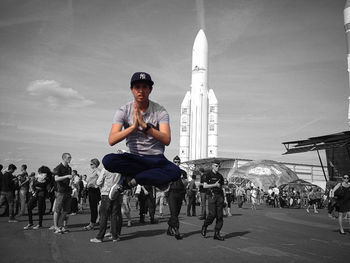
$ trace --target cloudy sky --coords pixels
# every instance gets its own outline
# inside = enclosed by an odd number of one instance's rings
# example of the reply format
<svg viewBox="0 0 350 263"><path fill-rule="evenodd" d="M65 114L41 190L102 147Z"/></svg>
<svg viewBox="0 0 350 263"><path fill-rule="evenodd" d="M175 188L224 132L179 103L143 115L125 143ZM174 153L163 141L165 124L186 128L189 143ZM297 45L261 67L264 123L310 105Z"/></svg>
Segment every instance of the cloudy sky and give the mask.
<svg viewBox="0 0 350 263"><path fill-rule="evenodd" d="M316 153L299 154L283 156L284 148L282 142L296 140L348 130L347 115L349 88L346 67L346 43L343 26L343 11L345 0L218 0L214 1L178 0L83 0L35 0L19 1L1 0L0 8L0 163L7 165L12 162L18 165L27 163L31 172L43 164L53 167L59 163L63 152L69 152L73 155L72 166L82 173L87 171L90 159L96 157L100 159L107 153L114 152L118 148L125 149L125 141L113 148L108 145L107 140L115 109L132 99L129 87L130 76L136 71L145 71L151 74L155 82L151 99L165 106L171 116L172 142L166 150L166 157L171 158L178 153L180 105L186 92L190 89L192 45L198 30L204 28L209 44L209 87L213 88L219 101L219 157L269 159L287 162L318 164Z"/></svg>

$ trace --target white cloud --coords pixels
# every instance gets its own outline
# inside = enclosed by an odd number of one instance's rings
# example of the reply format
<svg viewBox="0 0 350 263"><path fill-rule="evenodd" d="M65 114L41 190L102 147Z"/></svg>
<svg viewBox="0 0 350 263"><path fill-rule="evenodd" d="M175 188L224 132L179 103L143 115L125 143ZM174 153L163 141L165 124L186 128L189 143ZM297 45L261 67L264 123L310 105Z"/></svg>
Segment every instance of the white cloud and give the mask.
<svg viewBox="0 0 350 263"><path fill-rule="evenodd" d="M60 83L54 80L35 80L26 88L30 95L37 96L42 99L46 101L48 105L54 108L63 107L69 107L76 108L85 107L94 104L95 102L86 98L80 94L75 90L71 88L62 87Z"/></svg>

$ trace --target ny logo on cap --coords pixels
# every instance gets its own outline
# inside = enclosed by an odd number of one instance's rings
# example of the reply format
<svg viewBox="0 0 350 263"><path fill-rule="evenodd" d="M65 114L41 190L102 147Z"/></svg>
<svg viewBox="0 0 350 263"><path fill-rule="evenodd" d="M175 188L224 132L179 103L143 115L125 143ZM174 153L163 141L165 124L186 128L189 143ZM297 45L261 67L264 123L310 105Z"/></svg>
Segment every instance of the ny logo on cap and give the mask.
<svg viewBox="0 0 350 263"><path fill-rule="evenodd" d="M140 79L146 79L146 75L143 73L140 74Z"/></svg>

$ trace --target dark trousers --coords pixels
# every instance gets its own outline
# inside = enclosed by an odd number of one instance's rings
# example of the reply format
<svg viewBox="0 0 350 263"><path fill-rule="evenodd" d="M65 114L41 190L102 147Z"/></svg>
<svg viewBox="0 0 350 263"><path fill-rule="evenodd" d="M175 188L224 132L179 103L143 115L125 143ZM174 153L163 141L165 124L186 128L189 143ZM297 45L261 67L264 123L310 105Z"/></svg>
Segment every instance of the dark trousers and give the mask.
<svg viewBox="0 0 350 263"><path fill-rule="evenodd" d="M32 195L29 200L28 205L28 210L29 224L33 224L33 214L32 212L35 206L38 205L39 226L43 226L42 225L43 216L45 212L45 196L43 195L37 196L39 195L32 196L34 195Z"/></svg>
<svg viewBox="0 0 350 263"><path fill-rule="evenodd" d="M200 193L201 203L201 217L204 217L205 219L206 215L207 197L207 193L203 192Z"/></svg>
<svg viewBox="0 0 350 263"><path fill-rule="evenodd" d="M100 191L99 188L95 188L90 187L88 190L89 203L91 215L90 216L90 222L95 224L98 216L98 204L101 199Z"/></svg>
<svg viewBox="0 0 350 263"><path fill-rule="evenodd" d="M178 217L181 209L183 197L184 197L184 193L180 192L172 191L170 189L168 196L168 202L170 213L170 217L168 221L168 225L171 227L175 228L179 228L179 219Z"/></svg>
<svg viewBox="0 0 350 263"><path fill-rule="evenodd" d="M191 193L191 194L188 195L187 213L188 216L191 215L191 209L192 211L192 216L196 216L196 195Z"/></svg>
<svg viewBox="0 0 350 263"><path fill-rule="evenodd" d="M14 219L14 193L10 191L8 192L1 192L0 199L0 207L7 202L8 203L9 219Z"/></svg>
<svg viewBox="0 0 350 263"><path fill-rule="evenodd" d="M163 154L157 155L153 155L141 156L134 154L127 153L117 154L112 153L107 155L103 158L102 162L106 170L113 173L119 173L123 175L121 179L122 181L125 177L124 176L135 178L136 182L141 185L163 186L166 185L172 181L175 181L179 179L181 174L180 169L173 163L166 159ZM120 184L126 186L124 180Z"/></svg>
<svg viewBox="0 0 350 263"><path fill-rule="evenodd" d="M107 195L103 195L101 200L100 213L100 222L99 220L100 225L98 234L96 238L101 240L103 239L107 229L107 223L109 215L111 215L111 230L112 238L116 240L118 236L120 236L122 225L121 202L122 204L121 197L121 196L118 198L114 200L110 200L108 196Z"/></svg>
<svg viewBox="0 0 350 263"><path fill-rule="evenodd" d="M220 231L223 225L223 214L224 196L222 195L215 194L213 195L208 195L208 215L204 223L204 226L208 226L212 224L215 218L216 220L215 231Z"/></svg>
<svg viewBox="0 0 350 263"><path fill-rule="evenodd" d="M138 199L139 201L140 211L139 209L140 218L147 214L147 210L149 213L149 215L151 219L154 218L155 212L155 199L152 193L150 191L147 196L142 191L139 195Z"/></svg>
<svg viewBox="0 0 350 263"><path fill-rule="evenodd" d="M53 210L54 203L55 199L55 191L50 191L52 192L49 192L48 196L50 203L50 208L49 212L51 213Z"/></svg>

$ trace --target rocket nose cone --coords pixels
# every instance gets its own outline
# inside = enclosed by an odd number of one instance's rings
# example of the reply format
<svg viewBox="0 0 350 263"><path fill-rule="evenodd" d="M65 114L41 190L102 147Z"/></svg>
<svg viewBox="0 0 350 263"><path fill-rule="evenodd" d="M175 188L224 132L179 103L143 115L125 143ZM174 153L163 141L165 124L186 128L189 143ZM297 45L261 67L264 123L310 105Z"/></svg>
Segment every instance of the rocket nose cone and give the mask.
<svg viewBox="0 0 350 263"><path fill-rule="evenodd" d="M350 8L350 0L347 0L345 4L345 8L344 9L348 8L349 6Z"/></svg>
<svg viewBox="0 0 350 263"><path fill-rule="evenodd" d="M201 29L200 28L199 32L198 32L194 42L194 47L201 47L201 48L209 46L208 45L208 44L206 36L203 30Z"/></svg>

